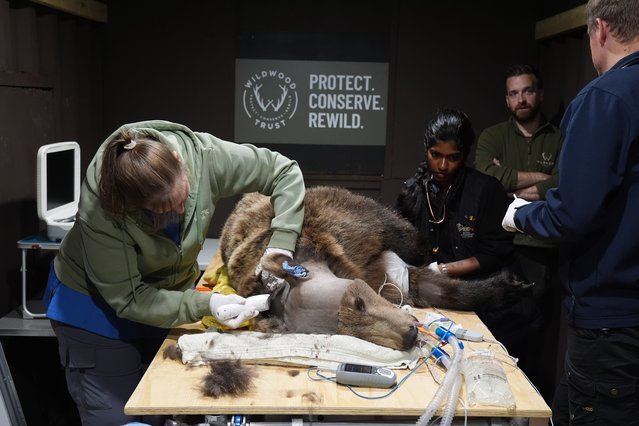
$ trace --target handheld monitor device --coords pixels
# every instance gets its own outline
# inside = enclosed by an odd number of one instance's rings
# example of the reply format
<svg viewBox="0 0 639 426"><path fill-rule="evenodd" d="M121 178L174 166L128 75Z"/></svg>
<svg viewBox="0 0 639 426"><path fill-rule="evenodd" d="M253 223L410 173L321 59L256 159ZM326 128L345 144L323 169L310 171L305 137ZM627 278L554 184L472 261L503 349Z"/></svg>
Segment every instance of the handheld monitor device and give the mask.
<svg viewBox="0 0 639 426"><path fill-rule="evenodd" d="M39 217L46 223L48 240L60 241L72 227L78 208L80 189L80 146L75 142L70 141L48 144L40 147L37 154L37 205Z"/></svg>
<svg viewBox="0 0 639 426"><path fill-rule="evenodd" d="M394 372L388 368L384 367L378 367L366 365L347 363L340 363L336 371L336 381L341 384L347 385L371 387L386 388L392 387L396 382L396 376Z"/></svg>

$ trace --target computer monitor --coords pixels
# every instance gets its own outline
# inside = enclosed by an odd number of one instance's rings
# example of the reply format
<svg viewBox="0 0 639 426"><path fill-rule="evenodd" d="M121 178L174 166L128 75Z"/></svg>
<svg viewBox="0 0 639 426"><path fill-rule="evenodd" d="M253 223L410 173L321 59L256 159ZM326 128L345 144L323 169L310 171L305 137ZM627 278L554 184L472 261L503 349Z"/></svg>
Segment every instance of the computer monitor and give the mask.
<svg viewBox="0 0 639 426"><path fill-rule="evenodd" d="M49 144L40 147L37 156L37 200L38 216L47 224L47 235L50 240L56 241L61 240L71 228L74 222L78 207L80 190L80 147L76 142L69 141Z"/></svg>

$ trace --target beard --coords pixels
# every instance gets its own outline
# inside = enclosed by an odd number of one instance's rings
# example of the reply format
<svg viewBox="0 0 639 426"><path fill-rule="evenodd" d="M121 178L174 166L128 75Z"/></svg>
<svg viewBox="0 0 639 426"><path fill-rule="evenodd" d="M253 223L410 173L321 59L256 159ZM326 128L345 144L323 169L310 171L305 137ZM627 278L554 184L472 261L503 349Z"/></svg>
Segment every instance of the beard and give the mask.
<svg viewBox="0 0 639 426"><path fill-rule="evenodd" d="M539 115L540 111L538 106L534 106L528 105L527 108L511 110L512 115L516 121L522 124L525 124L536 119Z"/></svg>

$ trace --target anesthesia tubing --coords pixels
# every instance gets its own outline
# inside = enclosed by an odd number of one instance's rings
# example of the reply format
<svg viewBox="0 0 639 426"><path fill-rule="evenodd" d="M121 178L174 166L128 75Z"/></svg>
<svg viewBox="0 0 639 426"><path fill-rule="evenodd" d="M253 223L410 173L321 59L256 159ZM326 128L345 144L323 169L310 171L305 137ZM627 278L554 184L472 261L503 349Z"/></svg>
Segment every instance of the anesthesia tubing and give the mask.
<svg viewBox="0 0 639 426"><path fill-rule="evenodd" d="M462 383L461 364L463 356L463 349L455 335L448 332L446 337L450 347L454 350L451 359L444 357L440 358L447 370L443 380L424 412L417 421L416 426L424 426L428 425L435 412L447 395L447 400L440 424L446 426L452 423L460 392Z"/></svg>

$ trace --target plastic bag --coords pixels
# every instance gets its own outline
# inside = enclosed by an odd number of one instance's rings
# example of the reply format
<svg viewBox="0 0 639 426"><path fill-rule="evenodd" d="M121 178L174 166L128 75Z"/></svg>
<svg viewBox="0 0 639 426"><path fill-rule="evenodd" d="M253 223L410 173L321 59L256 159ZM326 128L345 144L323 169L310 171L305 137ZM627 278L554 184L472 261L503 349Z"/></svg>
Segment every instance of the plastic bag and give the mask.
<svg viewBox="0 0 639 426"><path fill-rule="evenodd" d="M492 405L506 408L510 410L514 410L516 406L514 397L505 372L499 361L495 360L494 351L490 350L480 350L470 354L462 361L462 370L464 377L468 402L470 406L477 405Z"/></svg>

